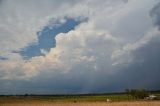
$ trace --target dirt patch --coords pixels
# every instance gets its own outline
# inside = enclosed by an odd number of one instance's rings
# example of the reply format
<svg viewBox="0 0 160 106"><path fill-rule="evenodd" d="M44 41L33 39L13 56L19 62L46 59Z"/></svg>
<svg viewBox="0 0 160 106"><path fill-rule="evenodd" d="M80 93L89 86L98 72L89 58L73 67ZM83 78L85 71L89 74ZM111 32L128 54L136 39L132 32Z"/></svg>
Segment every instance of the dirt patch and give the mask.
<svg viewBox="0 0 160 106"><path fill-rule="evenodd" d="M73 103L46 103L48 102L44 103L46 102L40 103L42 102L38 103L34 102L35 103L3 103L5 104L1 103L0 106L160 106L160 101L153 101L149 102L145 101L138 101L136 102L114 102L110 103L104 102L83 102L77 103L79 102Z"/></svg>

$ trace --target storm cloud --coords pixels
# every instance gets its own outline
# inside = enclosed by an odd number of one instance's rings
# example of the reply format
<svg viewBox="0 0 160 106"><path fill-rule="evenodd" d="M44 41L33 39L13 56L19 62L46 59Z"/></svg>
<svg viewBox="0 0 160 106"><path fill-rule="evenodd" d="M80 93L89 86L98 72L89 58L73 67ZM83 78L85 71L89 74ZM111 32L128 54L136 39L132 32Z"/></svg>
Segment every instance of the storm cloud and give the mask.
<svg viewBox="0 0 160 106"><path fill-rule="evenodd" d="M151 11L150 14L153 19L154 24L160 29L160 2L156 4Z"/></svg>
<svg viewBox="0 0 160 106"><path fill-rule="evenodd" d="M160 89L159 82L160 84L160 65L160 46L160 30L160 3L155 0L119 0L115 1L111 0L84 0L80 1L76 0L61 1L57 0L36 1L21 1L19 0L11 1L5 0L7 1L0 1L0 47L0 84L2 85L0 88L0 94L22 94L26 93L39 94L50 94L79 93L94 93L119 91L123 91L127 88L144 88L150 90ZM29 56L29 58L25 59L23 53L18 52L26 49L25 56ZM64 23L69 23L66 28L58 27L64 25ZM74 20L71 24L66 18ZM47 31L43 29L48 28Z"/></svg>

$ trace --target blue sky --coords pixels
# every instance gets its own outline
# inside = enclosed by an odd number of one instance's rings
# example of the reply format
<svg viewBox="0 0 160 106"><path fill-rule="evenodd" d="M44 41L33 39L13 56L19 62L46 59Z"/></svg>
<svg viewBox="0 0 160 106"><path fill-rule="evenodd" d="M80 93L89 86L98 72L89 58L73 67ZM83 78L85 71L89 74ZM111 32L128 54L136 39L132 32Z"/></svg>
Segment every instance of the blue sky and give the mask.
<svg viewBox="0 0 160 106"><path fill-rule="evenodd" d="M37 32L38 40L38 42L36 42L22 49L21 48L20 54L26 59L28 59L35 56L41 56L46 55L41 52L42 49L46 51L47 52L51 51L50 50L50 48L52 48L56 46L55 36L60 33L66 33L72 30L79 24L80 24L80 21L68 18L65 18L66 22L61 24L57 21L56 23L55 21L55 24L59 24L59 26L45 26L42 30L42 31Z"/></svg>
<svg viewBox="0 0 160 106"><path fill-rule="evenodd" d="M88 93L116 92L123 91L128 88L141 88L149 90L160 90L160 70L160 35L160 2L156 0L115 0L117 1L109 0L73 0L66 0L68 1L60 0L40 0L36 1L28 0L24 1L18 0L13 1L9 0L1 0L0 3L0 78L0 94L24 94L28 93L37 94L65 94Z"/></svg>

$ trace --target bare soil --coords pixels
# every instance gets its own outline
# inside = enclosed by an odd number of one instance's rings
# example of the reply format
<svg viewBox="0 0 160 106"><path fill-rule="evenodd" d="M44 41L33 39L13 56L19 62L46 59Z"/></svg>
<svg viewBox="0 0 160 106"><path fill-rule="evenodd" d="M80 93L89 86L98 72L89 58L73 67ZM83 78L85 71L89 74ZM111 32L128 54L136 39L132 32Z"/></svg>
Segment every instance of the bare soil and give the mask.
<svg viewBox="0 0 160 106"><path fill-rule="evenodd" d="M56 103L52 102L35 102L31 103L33 102L25 103L26 102L20 103L15 103L17 102L13 103L15 102L11 103L0 103L0 106L160 106L160 101L136 101L134 102L109 102L111 103L105 102L82 102L72 103L68 103L64 102L64 103L62 102L58 103L54 102Z"/></svg>

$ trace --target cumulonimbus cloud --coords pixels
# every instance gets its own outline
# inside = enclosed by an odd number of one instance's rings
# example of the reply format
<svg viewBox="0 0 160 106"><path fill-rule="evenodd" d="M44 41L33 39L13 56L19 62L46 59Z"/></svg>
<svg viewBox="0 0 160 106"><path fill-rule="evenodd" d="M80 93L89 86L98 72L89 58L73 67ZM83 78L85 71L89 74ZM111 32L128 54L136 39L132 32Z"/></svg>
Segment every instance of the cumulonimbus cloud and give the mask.
<svg viewBox="0 0 160 106"><path fill-rule="evenodd" d="M131 76L129 73L133 73L133 67L136 62L146 66L151 59L144 59L143 54L140 49L152 44L156 39L159 39L159 30L153 25L158 25L159 19L158 21L159 14L158 12L159 6L155 1L145 0L121 0L117 1L105 0L79 1L73 2L72 0L67 2L63 1L52 1L48 0L47 2L39 1L29 1L24 2L22 1L17 2L9 1L4 1L0 10L0 23L1 21L0 30L0 48L2 51L1 55L7 58L6 60L0 60L0 73L2 73L1 80L34 80L43 77L43 74L50 76L49 78L53 80L57 80L57 77L53 74L59 73L58 75L60 76L67 75L62 81L64 85L64 80L69 79L79 74L79 79L75 80L85 87L80 89L83 91L89 90L97 91L110 85L114 90L114 84L118 85L115 81L121 82L125 81L121 77ZM37 37L36 33L49 23L51 19L64 19L66 16L75 19L87 17L89 21L83 22L67 33L60 33L55 37L56 43L55 47L51 48L49 52L45 52L43 56L35 56L28 60L24 60L20 54L11 52L12 51L21 49L36 42L37 41ZM140 74L145 74L146 68L138 68L136 69L141 70ZM150 81L155 82L155 86L159 80L156 78ZM146 86L149 87L154 86L151 84L146 82ZM133 79L131 81L133 85L138 87ZM125 87L130 85L128 80ZM87 84L84 84L83 76ZM140 61L137 56L142 57ZM74 81L72 84L77 86ZM159 43L156 43L152 46L155 46ZM106 79L106 83L102 82ZM53 79L50 75L53 75ZM117 80L113 79L117 77Z"/></svg>

